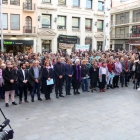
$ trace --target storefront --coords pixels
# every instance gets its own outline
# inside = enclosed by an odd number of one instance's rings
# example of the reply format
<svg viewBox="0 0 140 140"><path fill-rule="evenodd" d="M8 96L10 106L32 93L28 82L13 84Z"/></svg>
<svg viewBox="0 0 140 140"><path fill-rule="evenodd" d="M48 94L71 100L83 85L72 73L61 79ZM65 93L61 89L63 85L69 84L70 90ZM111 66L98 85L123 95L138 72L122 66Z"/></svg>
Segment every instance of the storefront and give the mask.
<svg viewBox="0 0 140 140"><path fill-rule="evenodd" d="M25 52L32 53L33 51L33 45L34 41L32 40L4 40L3 45L4 43L4 53L13 53L15 55L18 53L16 52L21 52L21 53ZM0 43L0 52L1 50L1 41Z"/></svg>
<svg viewBox="0 0 140 140"><path fill-rule="evenodd" d="M130 42L130 48L131 50L140 51L140 40L132 40L128 41Z"/></svg>
<svg viewBox="0 0 140 140"><path fill-rule="evenodd" d="M48 52L48 53L52 50L50 49L51 47L51 40L42 40L42 52Z"/></svg>

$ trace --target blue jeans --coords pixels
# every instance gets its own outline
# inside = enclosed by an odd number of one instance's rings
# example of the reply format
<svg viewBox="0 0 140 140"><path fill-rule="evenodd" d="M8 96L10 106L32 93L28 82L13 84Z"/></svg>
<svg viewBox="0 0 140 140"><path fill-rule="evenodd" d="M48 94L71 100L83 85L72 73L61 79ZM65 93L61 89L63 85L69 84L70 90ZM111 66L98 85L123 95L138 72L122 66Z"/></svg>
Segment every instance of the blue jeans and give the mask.
<svg viewBox="0 0 140 140"><path fill-rule="evenodd" d="M82 79L82 90L84 91L88 91L88 86L89 82L88 79Z"/></svg>
<svg viewBox="0 0 140 140"><path fill-rule="evenodd" d="M70 77L66 76L65 80L66 78L66 95L69 95L70 93L71 85L72 77Z"/></svg>
<svg viewBox="0 0 140 140"><path fill-rule="evenodd" d="M125 81L125 85L127 85L128 78L127 75L129 74L126 73L124 77L123 75L121 80L122 86L124 83L124 79Z"/></svg>
<svg viewBox="0 0 140 140"><path fill-rule="evenodd" d="M31 91L31 97L34 98L34 93L37 88L37 95L39 99L40 97L40 83L34 82L34 84Z"/></svg>
<svg viewBox="0 0 140 140"><path fill-rule="evenodd" d="M4 90L3 86L1 87L0 88L0 98L3 99L4 97L4 92L3 94Z"/></svg>
<svg viewBox="0 0 140 140"><path fill-rule="evenodd" d="M18 95L19 95L18 84L16 84L15 94Z"/></svg>

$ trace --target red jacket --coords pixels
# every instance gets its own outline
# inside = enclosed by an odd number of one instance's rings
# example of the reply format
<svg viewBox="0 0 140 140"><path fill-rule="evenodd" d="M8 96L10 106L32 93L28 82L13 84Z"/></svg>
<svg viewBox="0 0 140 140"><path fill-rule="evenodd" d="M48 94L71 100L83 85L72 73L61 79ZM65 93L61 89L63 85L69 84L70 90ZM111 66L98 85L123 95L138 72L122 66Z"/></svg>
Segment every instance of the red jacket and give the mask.
<svg viewBox="0 0 140 140"><path fill-rule="evenodd" d="M111 74L112 72L112 64L113 66L113 72L115 72L115 64L113 63L111 64L109 63L107 64L108 70Z"/></svg>

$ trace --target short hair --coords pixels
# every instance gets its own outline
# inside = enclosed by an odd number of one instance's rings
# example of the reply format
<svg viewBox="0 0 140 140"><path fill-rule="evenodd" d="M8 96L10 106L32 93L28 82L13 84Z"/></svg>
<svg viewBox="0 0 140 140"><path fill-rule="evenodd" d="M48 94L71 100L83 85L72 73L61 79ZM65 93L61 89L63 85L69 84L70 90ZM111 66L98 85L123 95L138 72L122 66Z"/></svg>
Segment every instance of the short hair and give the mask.
<svg viewBox="0 0 140 140"><path fill-rule="evenodd" d="M20 67L24 65L26 63L21 62L23 63L20 63Z"/></svg>
<svg viewBox="0 0 140 140"><path fill-rule="evenodd" d="M18 66L15 64L14 63L13 68Z"/></svg>
<svg viewBox="0 0 140 140"><path fill-rule="evenodd" d="M12 63L8 60L7 59L6 64L7 66L7 63Z"/></svg>
<svg viewBox="0 0 140 140"><path fill-rule="evenodd" d="M62 58L58 57L57 56L57 60Z"/></svg>
<svg viewBox="0 0 140 140"><path fill-rule="evenodd" d="M38 61L36 60L34 60L33 63Z"/></svg>

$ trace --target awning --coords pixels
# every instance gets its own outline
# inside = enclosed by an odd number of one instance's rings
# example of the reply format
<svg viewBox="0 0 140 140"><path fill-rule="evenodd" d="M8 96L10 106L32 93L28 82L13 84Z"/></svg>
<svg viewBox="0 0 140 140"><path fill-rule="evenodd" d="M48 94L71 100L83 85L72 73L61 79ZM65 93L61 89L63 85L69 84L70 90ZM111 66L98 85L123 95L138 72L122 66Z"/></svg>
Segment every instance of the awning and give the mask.
<svg viewBox="0 0 140 140"><path fill-rule="evenodd" d="M140 44L129 44L132 46L140 46Z"/></svg>

